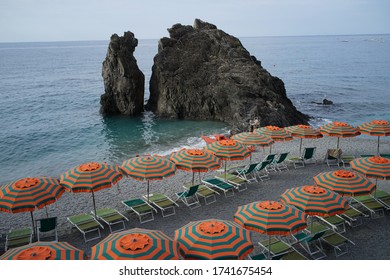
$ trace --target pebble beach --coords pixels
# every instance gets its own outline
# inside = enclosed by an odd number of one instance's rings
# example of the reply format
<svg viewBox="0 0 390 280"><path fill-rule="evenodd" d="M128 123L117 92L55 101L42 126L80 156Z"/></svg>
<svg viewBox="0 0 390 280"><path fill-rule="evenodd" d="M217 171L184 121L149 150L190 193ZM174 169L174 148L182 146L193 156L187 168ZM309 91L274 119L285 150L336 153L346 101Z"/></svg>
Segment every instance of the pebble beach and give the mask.
<svg viewBox="0 0 390 280"><path fill-rule="evenodd" d="M240 192L236 191L233 197L226 198L223 194L219 195L215 203L206 206L201 199L202 207L192 210L180 202L176 210L176 215L163 218L160 212L156 213L154 221L141 224L136 215L129 215L121 201L133 198L141 197L146 194L146 183L127 178L122 179L119 183L111 188L95 192L96 208L112 207L127 216L129 220L126 224L126 229L140 228L161 230L173 239L175 230L192 221L211 219L233 220L233 216L238 206L257 201L274 200L278 201L281 194L288 188L314 184L313 177L321 172L342 169L336 166L329 167L323 162L327 149L335 148L337 139L332 137L325 137L317 140L303 139L303 147L316 147L315 157L316 163L297 169L290 165L288 170L270 174L271 179L267 181L249 184L247 190ZM385 216L377 219L365 218L362 225L354 228L348 227L343 235L357 244L348 246L349 252L337 259L358 260L385 260L390 259L390 252L386 244L389 244L390 220L389 214L385 212ZM49 215L58 217L58 225L59 241L66 241L78 248L85 250L86 254L90 255L91 247L99 242L110 233L107 225L102 232L102 238L85 243L82 234L71 226L66 217L93 210L92 198L90 193L69 193L65 192L57 202L46 207ZM178 170L174 176L158 181L150 181L150 193L159 192L175 198L175 193L183 190L183 185L191 181L193 175L189 172ZM340 147L344 154L353 155L358 158L360 154L375 154L377 142L376 137L356 137L348 139L340 139ZM5 233L12 228L31 226L31 218L29 212L11 214L0 212L1 229L0 254L4 252ZM276 142L272 147L272 153L290 152L289 156L297 156L299 152L299 140L295 139L293 141L283 142ZM255 247L252 254L260 253L260 248L256 244L266 236L252 231L251 238ZM269 148L259 150L252 154L252 162L261 161L269 152ZM390 141L385 138L381 138L380 152L390 154ZM390 181L378 181L377 188L390 192ZM45 208L33 212L35 220L46 216ZM249 158L243 161L227 162L228 165L244 165L249 163ZM201 174L202 179L215 176L219 171L213 171ZM336 259L334 253L329 249L327 253L327 259ZM200 179L195 176L196 183Z"/></svg>

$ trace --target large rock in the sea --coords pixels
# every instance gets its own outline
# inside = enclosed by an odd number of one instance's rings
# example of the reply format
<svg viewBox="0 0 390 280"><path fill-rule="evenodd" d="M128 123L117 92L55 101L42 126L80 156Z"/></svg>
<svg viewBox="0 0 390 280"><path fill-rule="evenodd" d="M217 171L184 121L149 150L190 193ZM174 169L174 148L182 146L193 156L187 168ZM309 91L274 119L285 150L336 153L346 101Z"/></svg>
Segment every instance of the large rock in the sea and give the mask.
<svg viewBox="0 0 390 280"><path fill-rule="evenodd" d="M138 67L137 62L133 54L138 44L138 40L134 36L133 32L125 32L123 37L121 37L116 34L112 34L105 61L103 63L102 74L104 82L105 92L101 97L101 113L105 115L112 115L116 114L131 115L131 116L138 115L143 111L144 101L144 97L145 77Z"/></svg>
<svg viewBox="0 0 390 280"><path fill-rule="evenodd" d="M287 126L297 124L307 124L308 117L297 110L287 96L283 80L273 76L262 67L260 62L246 50L238 39L218 29L215 25L196 19L193 27L176 24L169 30L170 38L165 37L159 40L158 52L154 59L150 84L150 98L145 109L154 111L158 117L173 118L215 120L227 122L237 127L248 127L248 121L252 118L257 116L260 120L260 125L270 125Z"/></svg>

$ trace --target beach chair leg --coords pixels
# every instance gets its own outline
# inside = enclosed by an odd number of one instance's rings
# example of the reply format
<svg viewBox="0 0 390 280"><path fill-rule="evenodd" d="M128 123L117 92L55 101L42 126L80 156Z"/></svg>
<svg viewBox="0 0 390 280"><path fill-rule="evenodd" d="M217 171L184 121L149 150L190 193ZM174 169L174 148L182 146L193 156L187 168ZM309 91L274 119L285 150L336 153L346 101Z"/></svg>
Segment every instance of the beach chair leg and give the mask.
<svg viewBox="0 0 390 280"><path fill-rule="evenodd" d="M166 209L161 209L161 211L163 218L171 216L176 214L175 209L175 208L173 205L172 207L164 208Z"/></svg>
<svg viewBox="0 0 390 280"><path fill-rule="evenodd" d="M205 205L208 205L213 203L216 202L216 196L213 194L214 195L206 196L204 198Z"/></svg>
<svg viewBox="0 0 390 280"><path fill-rule="evenodd" d="M93 240L98 239L102 238L101 237L101 233L99 228L97 228L87 231L82 231L82 233L84 237L85 243L86 243ZM87 239L87 235L91 235L92 233L96 232L97 232L97 235L94 235L88 238Z"/></svg>
<svg viewBox="0 0 390 280"><path fill-rule="evenodd" d="M139 220L141 224L148 222L155 220L154 219L153 211L149 211L151 212L141 213L139 213L138 218L139 216Z"/></svg>
<svg viewBox="0 0 390 280"><path fill-rule="evenodd" d="M125 229L125 225L124 220L122 220L115 222L107 224L109 225L110 233L117 232L121 231ZM119 227L117 229L113 229L114 226L115 228L118 224Z"/></svg>

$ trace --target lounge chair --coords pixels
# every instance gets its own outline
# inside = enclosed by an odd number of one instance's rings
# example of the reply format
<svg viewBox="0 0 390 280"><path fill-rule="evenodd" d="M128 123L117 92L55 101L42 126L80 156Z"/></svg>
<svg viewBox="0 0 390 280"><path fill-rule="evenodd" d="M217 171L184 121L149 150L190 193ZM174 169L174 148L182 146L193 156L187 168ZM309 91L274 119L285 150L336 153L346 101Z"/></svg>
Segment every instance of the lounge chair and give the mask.
<svg viewBox="0 0 390 280"><path fill-rule="evenodd" d="M97 218L101 220L108 225L111 233L113 232L120 231L125 229L125 220L128 221L128 218L126 217L116 210L111 208L105 208L101 209L97 209L96 214ZM113 226L117 225L121 226L115 230L113 230Z"/></svg>
<svg viewBox="0 0 390 280"><path fill-rule="evenodd" d="M35 222L37 230L37 240L41 242L43 235L46 241L47 235L49 235L49 237L54 237L54 241L58 241L57 222L57 217L48 217L50 218L45 218L37 220Z"/></svg>
<svg viewBox="0 0 390 280"><path fill-rule="evenodd" d="M325 160L326 164L330 167L331 166L337 165L336 166L340 167L340 164L344 165L341 159L342 151L342 150L338 148L339 149L328 149L326 154L325 156Z"/></svg>
<svg viewBox="0 0 390 280"><path fill-rule="evenodd" d="M354 160L355 158L355 156L353 155L344 155L342 154L340 158L341 158L341 161L343 165L343 167L346 167L346 165L350 165L350 162Z"/></svg>
<svg viewBox="0 0 390 280"><path fill-rule="evenodd" d="M390 193L387 192L382 190L376 190L373 195L381 204L383 204L387 211L388 210L390 209Z"/></svg>
<svg viewBox="0 0 390 280"><path fill-rule="evenodd" d="M338 257L343 255L347 253L348 251L348 244L356 245L355 244L355 243L339 233L329 230L321 237L321 241L330 246L334 249L335 256Z"/></svg>
<svg viewBox="0 0 390 280"><path fill-rule="evenodd" d="M338 215L333 215L335 216L330 216L324 217L316 216L320 221L328 225L335 231L340 233L344 233L346 230L346 222L344 218L342 216Z"/></svg>
<svg viewBox="0 0 390 280"><path fill-rule="evenodd" d="M286 163L285 163L287 159L289 152L285 152L287 153L280 153L277 159L276 157L273 164L278 171L286 170L290 170L289 169Z"/></svg>
<svg viewBox="0 0 390 280"><path fill-rule="evenodd" d="M234 190L235 186L229 183L217 178L209 178L207 179L203 179L202 182L210 186L210 187L223 192L226 198L227 197L234 196Z"/></svg>
<svg viewBox="0 0 390 280"><path fill-rule="evenodd" d="M29 244L32 242L33 234L33 229L29 227L25 227L27 228L13 229L12 229L7 233L6 238L5 247L5 251L12 248L18 247Z"/></svg>
<svg viewBox="0 0 390 280"><path fill-rule="evenodd" d="M177 214L176 213L174 208L180 206L174 201L164 194L160 193L151 193L153 194L149 194L149 202L156 208L161 210L161 213L164 218L167 217ZM148 195L144 195L143 198L148 201Z"/></svg>
<svg viewBox="0 0 390 280"><path fill-rule="evenodd" d="M192 186L188 189L182 192L176 193L177 199L179 199L187 206L192 210L193 209L200 207L201 205L198 198L197 193L199 186L200 185L196 185Z"/></svg>
<svg viewBox="0 0 390 280"><path fill-rule="evenodd" d="M269 161L269 163L266 167L267 172L272 171L273 171L277 172L275 164L274 164L276 156L278 155L276 154L268 154L264 159L263 161Z"/></svg>
<svg viewBox="0 0 390 280"><path fill-rule="evenodd" d="M216 202L216 194L219 195L219 193L210 188L203 184L199 184L198 187L198 189L196 195L204 199L205 204L208 205L213 203ZM187 190L192 186L191 182L190 184L185 184L183 187Z"/></svg>
<svg viewBox="0 0 390 280"><path fill-rule="evenodd" d="M259 163L254 163L249 165L245 168L236 170L235 174L238 174L236 175L246 181L242 181L243 183L248 182L257 182L256 173L256 168L258 164ZM223 175L224 174L221 174L221 178Z"/></svg>
<svg viewBox="0 0 390 280"><path fill-rule="evenodd" d="M288 158L288 161L292 162L294 166L296 169L299 168L305 167L305 165L311 163L315 163L314 155L315 153L316 147L305 147L302 156L298 157L296 157Z"/></svg>
<svg viewBox="0 0 390 280"><path fill-rule="evenodd" d="M137 198L128 200L121 202L128 208L130 213L132 213L136 214L139 218L140 223L145 223L154 220L154 216L153 212L158 212L155 208L145 201L142 199Z"/></svg>
<svg viewBox="0 0 390 280"><path fill-rule="evenodd" d="M373 219L377 218L384 217L384 212L385 206L372 196L370 195L365 195L363 196L359 196L353 197L351 198L351 202L352 204L355 208L360 209L364 212L368 212Z"/></svg>
<svg viewBox="0 0 390 280"><path fill-rule="evenodd" d="M68 221L83 234L85 242L87 242L96 239L101 238L101 235L100 228L104 229L103 225L98 222L93 215L87 213L83 213L83 214L76 215L68 217L67 218ZM94 232L98 233L97 234L97 235L87 238L87 234L93 233Z"/></svg>
<svg viewBox="0 0 390 280"><path fill-rule="evenodd" d="M281 240L274 237L270 238L268 238L263 240L258 243L262 248L262 253L266 255L270 254L271 259L272 258L276 258L275 257L283 254L283 255L294 250L292 246L285 242Z"/></svg>
<svg viewBox="0 0 390 280"><path fill-rule="evenodd" d="M367 218L370 217L370 216L357 209L351 205L348 205L348 207L346 211L339 216L342 216L345 220L345 221L348 225L352 227L356 227L362 225L363 221L363 218Z"/></svg>
<svg viewBox="0 0 390 280"><path fill-rule="evenodd" d="M297 250L293 250L293 251L287 253L280 258L282 260L308 260L308 258L298 251Z"/></svg>
<svg viewBox="0 0 390 280"><path fill-rule="evenodd" d="M315 233L311 233L306 231L302 231L294 235L294 237L297 241L298 244L314 259L321 259L327 257L322 246L321 239L327 231L320 231Z"/></svg>
<svg viewBox="0 0 390 280"><path fill-rule="evenodd" d="M266 160L261 162L256 166L256 175L261 181L270 180L270 178L269 174L267 170L267 166L271 164L271 162L270 160Z"/></svg>
<svg viewBox="0 0 390 280"><path fill-rule="evenodd" d="M247 190L247 186L246 186L248 182L245 178L232 174L228 173L222 173L224 174L219 174L214 177L227 182L235 186L236 189L240 192L246 190Z"/></svg>

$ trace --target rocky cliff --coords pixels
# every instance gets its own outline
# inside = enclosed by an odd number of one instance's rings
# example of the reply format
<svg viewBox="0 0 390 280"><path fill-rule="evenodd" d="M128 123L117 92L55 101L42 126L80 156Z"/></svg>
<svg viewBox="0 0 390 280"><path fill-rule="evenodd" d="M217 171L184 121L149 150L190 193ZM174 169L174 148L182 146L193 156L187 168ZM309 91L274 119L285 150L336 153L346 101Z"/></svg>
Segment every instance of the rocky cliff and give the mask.
<svg viewBox="0 0 390 280"><path fill-rule="evenodd" d="M121 114L126 115L138 115L143 111L144 101L144 84L145 80L144 75L137 66L137 62L133 54L135 49L138 45L138 41L131 32L125 32L124 36L120 37L116 34L112 34L106 57L103 63L102 74L104 82L105 92L101 97L101 113L105 115Z"/></svg>
<svg viewBox="0 0 390 280"><path fill-rule="evenodd" d="M145 109L154 111L157 116L167 118L218 120L227 122L237 127L248 127L249 118L260 117L260 125L270 125L287 126L297 124L306 124L309 117L296 110L287 96L283 81L273 76L262 67L260 62L247 51L238 39L218 29L215 25L196 19L193 27L176 24L168 30L170 37L160 39L157 54L154 58L150 83L150 98Z"/></svg>

